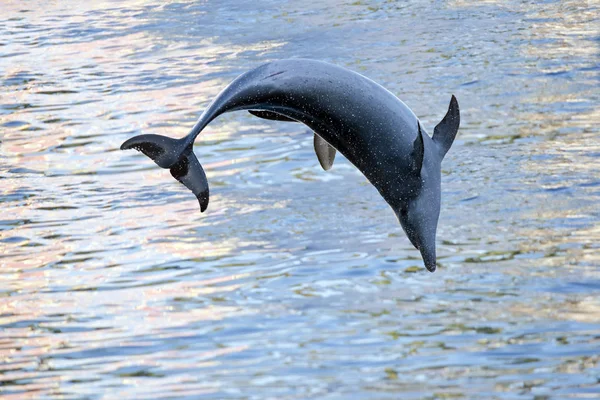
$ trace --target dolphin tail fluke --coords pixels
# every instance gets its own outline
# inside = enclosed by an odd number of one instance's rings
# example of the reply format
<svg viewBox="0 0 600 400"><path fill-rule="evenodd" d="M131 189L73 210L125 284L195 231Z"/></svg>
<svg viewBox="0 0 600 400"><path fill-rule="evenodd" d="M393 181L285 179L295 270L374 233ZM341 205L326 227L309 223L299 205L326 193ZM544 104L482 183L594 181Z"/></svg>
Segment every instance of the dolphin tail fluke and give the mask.
<svg viewBox="0 0 600 400"><path fill-rule="evenodd" d="M186 151L186 147L184 141L180 139L173 139L165 136L150 134L146 134L133 137L124 142L120 148L121 150L136 149L144 154L162 168L168 168L177 163Z"/></svg>
<svg viewBox="0 0 600 400"><path fill-rule="evenodd" d="M186 138L182 139L173 139L165 136L149 134L136 136L128 140L121 145L120 150L135 149L146 155L162 168L169 169L172 176L192 191L198 200L200 205L201 212L205 211L208 205L209 199L209 188L207 179L203 169L193 152L192 144L186 144Z"/></svg>
<svg viewBox="0 0 600 400"><path fill-rule="evenodd" d="M443 158L452 145L458 131L460 123L460 115L459 106L456 97L452 95L448 110L445 116L439 124L434 129L433 140L438 146L441 158Z"/></svg>
<svg viewBox="0 0 600 400"><path fill-rule="evenodd" d="M201 212L205 211L209 202L209 187L205 172L192 150L191 150L181 158L179 162L174 165L170 168L171 175L193 192L199 202Z"/></svg>

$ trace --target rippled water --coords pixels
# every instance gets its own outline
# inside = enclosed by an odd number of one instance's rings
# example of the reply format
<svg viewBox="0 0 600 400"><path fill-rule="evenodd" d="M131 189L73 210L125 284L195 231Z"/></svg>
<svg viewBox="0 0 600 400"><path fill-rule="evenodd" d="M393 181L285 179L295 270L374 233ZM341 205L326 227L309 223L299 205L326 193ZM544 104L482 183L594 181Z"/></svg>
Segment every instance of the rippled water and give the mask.
<svg viewBox="0 0 600 400"><path fill-rule="evenodd" d="M600 391L600 10L596 1L512 1L384 2L327 0L289 3L270 1L167 2L153 1L41 2L2 1L0 12L0 389L3 399L48 398L374 399L459 398L535 399L598 398ZM332 171L321 171L312 148L312 136L305 126L259 120L245 113L227 114L211 124L194 147L211 183L211 205L204 215L190 193L140 153L118 151L119 144L135 134L152 133L181 137L186 134L209 101L235 76L266 61L292 57L318 58L361 72L392 90L414 110L430 132L443 116L452 92L460 102L463 122L457 140L443 164L443 203L438 235L439 270L428 274L390 209L366 179L340 155Z"/></svg>

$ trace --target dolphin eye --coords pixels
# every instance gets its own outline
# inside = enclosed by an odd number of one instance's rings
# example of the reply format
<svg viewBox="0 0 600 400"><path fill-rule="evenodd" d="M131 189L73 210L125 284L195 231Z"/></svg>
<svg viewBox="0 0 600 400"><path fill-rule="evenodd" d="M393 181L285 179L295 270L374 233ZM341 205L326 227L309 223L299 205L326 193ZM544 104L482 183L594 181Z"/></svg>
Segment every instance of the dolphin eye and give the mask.
<svg viewBox="0 0 600 400"><path fill-rule="evenodd" d="M401 208L400 210L400 214L402 217L406 217L408 212L406 208Z"/></svg>

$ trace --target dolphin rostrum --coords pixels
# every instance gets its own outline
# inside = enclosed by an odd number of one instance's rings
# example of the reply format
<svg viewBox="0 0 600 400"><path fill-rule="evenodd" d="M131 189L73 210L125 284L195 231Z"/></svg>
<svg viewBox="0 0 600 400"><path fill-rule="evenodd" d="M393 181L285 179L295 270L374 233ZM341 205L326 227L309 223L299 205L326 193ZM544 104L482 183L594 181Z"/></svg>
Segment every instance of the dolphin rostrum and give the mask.
<svg viewBox="0 0 600 400"><path fill-rule="evenodd" d="M428 135L415 115L401 100L380 85L361 75L338 66L314 60L292 59L267 63L239 76L219 94L202 114L188 135L180 139L151 134L136 136L123 143L121 149L138 149L161 167L170 169L171 174L193 192L199 201L201 212L206 210L209 199L209 188L205 173L193 151L193 144L197 136L214 119L225 112L245 110L258 117L274 120L305 123L314 133L314 147L321 166L326 170L331 168L337 150L359 169L376 188L395 213L412 244L420 251L427 269L432 272L436 270L436 253L435 240L440 208L441 180L441 161L453 143L459 127L460 119L458 101L452 96L446 115L435 128L432 138Z"/></svg>

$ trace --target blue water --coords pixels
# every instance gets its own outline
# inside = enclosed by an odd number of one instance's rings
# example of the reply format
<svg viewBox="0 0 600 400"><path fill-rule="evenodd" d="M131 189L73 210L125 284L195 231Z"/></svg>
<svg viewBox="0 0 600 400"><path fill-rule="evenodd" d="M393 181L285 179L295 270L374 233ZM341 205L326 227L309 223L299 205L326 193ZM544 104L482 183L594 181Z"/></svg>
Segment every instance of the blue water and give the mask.
<svg viewBox="0 0 600 400"><path fill-rule="evenodd" d="M289 2L263 1L163 2L157 1L25 2L8 0L0 4L0 392L3 399L49 398L84 399L116 398L147 399L551 399L600 398L600 7L593 1L500 2L459 0L443 2L325 1ZM117 150L124 140L139 133L185 136L209 101L238 74L271 60L295 57L320 59L355 70L384 85L412 108L430 133L445 113L451 93L459 99L462 120L459 136L443 163L443 201L438 233L439 271L429 274L386 203L360 173L339 154L332 171L322 171L313 152L311 131L301 125L259 120L245 113L229 113L210 124L194 148L211 184L211 204L204 215L190 193L140 153Z"/></svg>

